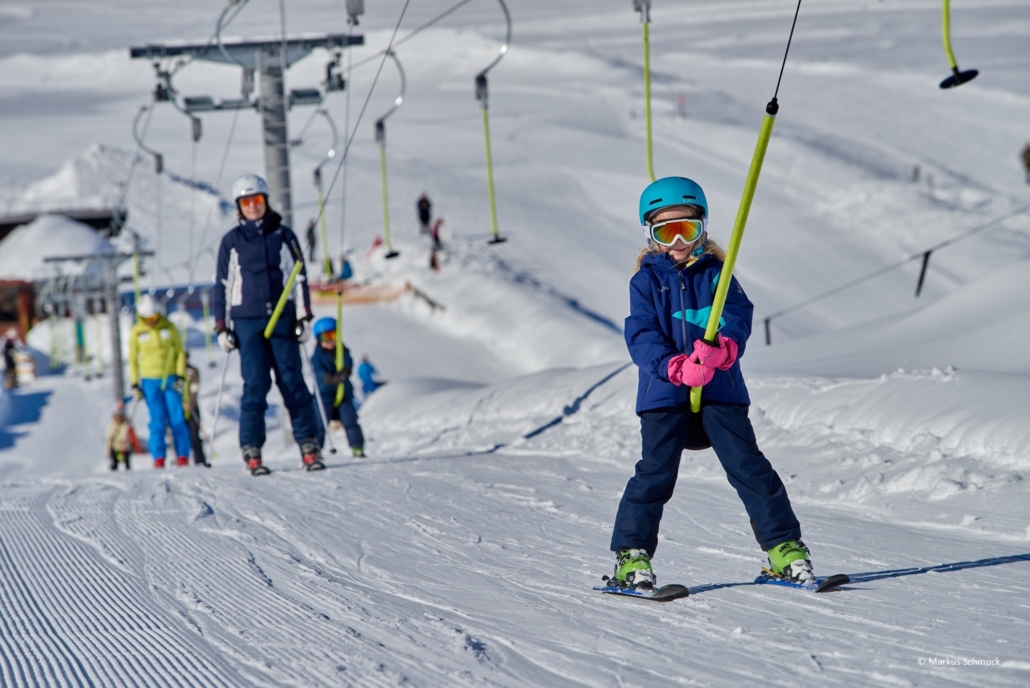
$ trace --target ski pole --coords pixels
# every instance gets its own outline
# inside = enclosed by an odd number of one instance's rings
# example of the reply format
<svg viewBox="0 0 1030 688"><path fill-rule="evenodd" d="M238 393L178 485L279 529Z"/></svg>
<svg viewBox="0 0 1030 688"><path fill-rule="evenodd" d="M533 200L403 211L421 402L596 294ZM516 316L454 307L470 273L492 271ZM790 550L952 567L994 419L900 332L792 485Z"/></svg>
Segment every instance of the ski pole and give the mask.
<svg viewBox="0 0 1030 688"><path fill-rule="evenodd" d="M211 435L212 441L216 436L216 432L222 397L226 376L230 354L226 354L222 370L221 379L216 400L215 412L213 418ZM215 456L213 440L210 444L212 451L212 456Z"/></svg>
<svg viewBox="0 0 1030 688"><path fill-rule="evenodd" d="M720 322L732 278L732 274L753 199L762 168L778 109L777 95L801 4L799 0L797 7L774 96L767 105L766 114L763 120L728 246L704 336L704 341L712 346L718 346L717 336ZM690 393L691 410L695 413L700 412L702 387L692 387Z"/></svg>
<svg viewBox="0 0 1030 688"><path fill-rule="evenodd" d="M304 353L304 357L308 362L311 371L315 386L314 394L317 406L319 410L325 431L325 435L329 445L331 454L336 454L337 452L329 426L328 419L321 397L318 391L318 384L317 375L309 358L306 351L302 348L302 352Z"/></svg>
<svg viewBox="0 0 1030 688"><path fill-rule="evenodd" d="M290 293L303 266L303 259L297 259L275 308L264 331L264 335L265 339L270 339L275 328L288 300Z"/></svg>
<svg viewBox="0 0 1030 688"><path fill-rule="evenodd" d="M140 400L140 396L134 394L134 398L133 403L130 409L128 420L130 424L131 424L138 405Z"/></svg>

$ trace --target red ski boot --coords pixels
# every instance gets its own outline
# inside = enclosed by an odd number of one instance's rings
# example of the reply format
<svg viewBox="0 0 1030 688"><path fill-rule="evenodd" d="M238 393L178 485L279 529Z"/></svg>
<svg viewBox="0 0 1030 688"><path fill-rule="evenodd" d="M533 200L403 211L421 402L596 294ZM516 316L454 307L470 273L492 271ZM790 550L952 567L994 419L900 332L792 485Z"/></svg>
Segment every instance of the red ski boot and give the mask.
<svg viewBox="0 0 1030 688"><path fill-rule="evenodd" d="M300 443L301 450L304 466L307 471L312 471L323 470L325 466L321 459L320 450L317 444L314 440L305 440Z"/></svg>

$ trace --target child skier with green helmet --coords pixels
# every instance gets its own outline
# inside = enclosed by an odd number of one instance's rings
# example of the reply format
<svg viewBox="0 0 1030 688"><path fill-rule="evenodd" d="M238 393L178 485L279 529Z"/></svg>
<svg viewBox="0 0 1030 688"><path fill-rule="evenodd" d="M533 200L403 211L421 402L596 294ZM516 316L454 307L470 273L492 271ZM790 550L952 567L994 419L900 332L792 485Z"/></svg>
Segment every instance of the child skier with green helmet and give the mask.
<svg viewBox="0 0 1030 688"><path fill-rule="evenodd" d="M613 585L649 590L656 584L651 559L655 553L663 508L672 495L683 450L712 447L744 505L759 544L768 554L770 572L792 582L809 583L815 579L807 548L801 541L801 530L782 481L758 447L748 415L750 399L738 364L751 331L753 307L735 277L731 281L715 347L703 340L725 254L707 235L708 205L702 188L691 179L670 176L650 184L640 197L639 218L649 241L638 260L638 269L630 281L630 315L625 322L625 337L632 360L639 368L636 411L641 420L642 456L621 498L610 547L617 555ZM701 413L690 412L689 392L691 387L703 387Z"/></svg>

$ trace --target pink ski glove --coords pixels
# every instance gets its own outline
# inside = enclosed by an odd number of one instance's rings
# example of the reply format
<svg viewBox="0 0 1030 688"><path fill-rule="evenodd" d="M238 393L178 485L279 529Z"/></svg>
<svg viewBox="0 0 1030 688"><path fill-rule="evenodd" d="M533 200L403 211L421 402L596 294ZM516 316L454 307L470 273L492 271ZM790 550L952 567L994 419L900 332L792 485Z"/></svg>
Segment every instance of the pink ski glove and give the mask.
<svg viewBox="0 0 1030 688"><path fill-rule="evenodd" d="M695 341L693 357L707 368L722 370L728 370L738 358L738 344L733 340L720 334L718 338L718 346L712 346L700 339Z"/></svg>
<svg viewBox="0 0 1030 688"><path fill-rule="evenodd" d="M702 387L713 379L715 370L695 362L693 355L680 354L669 360L667 375L672 384L694 387Z"/></svg>

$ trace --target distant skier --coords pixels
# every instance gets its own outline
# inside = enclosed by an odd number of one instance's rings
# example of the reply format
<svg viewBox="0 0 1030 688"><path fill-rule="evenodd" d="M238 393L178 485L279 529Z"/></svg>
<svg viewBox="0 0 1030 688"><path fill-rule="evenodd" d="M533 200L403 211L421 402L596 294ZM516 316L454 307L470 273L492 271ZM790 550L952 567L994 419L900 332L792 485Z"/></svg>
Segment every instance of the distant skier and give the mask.
<svg viewBox="0 0 1030 688"><path fill-rule="evenodd" d="M672 495L683 450L711 445L746 509L756 538L768 557L771 572L796 583L815 580L808 548L800 541L801 530L781 479L758 447L748 414L750 401L738 361L750 334L753 307L735 277L731 282L716 344L710 345L703 340L717 280L725 259L724 251L706 237L708 206L702 187L685 177L668 177L648 185L639 201L639 220L646 230L649 245L638 257L638 269L630 281L630 315L625 322L625 337L632 360L640 368L636 411L641 420L642 456L621 498L610 547L617 555L613 584L637 588L653 588L655 580L650 558L655 554L663 508ZM700 419L690 412L690 387L704 387Z"/></svg>
<svg viewBox="0 0 1030 688"><path fill-rule="evenodd" d="M1027 143L1024 147L1021 153L1021 157L1025 170L1025 176L1027 184L1030 184L1030 143Z"/></svg>
<svg viewBox="0 0 1030 688"><path fill-rule="evenodd" d="M420 223L420 234L428 234L430 229L432 203L424 192L417 201L417 210Z"/></svg>
<svg viewBox="0 0 1030 688"><path fill-rule="evenodd" d="M358 376L362 383L362 394L366 397L386 383L376 378L378 372L369 359L367 355L362 355L361 362L357 369Z"/></svg>
<svg viewBox="0 0 1030 688"><path fill-rule="evenodd" d="M137 396L145 399L150 417L149 430L149 447L156 469L164 468L166 448L165 436L166 426L171 425L178 466L187 466L190 446L188 428L183 415L182 391L184 387L185 357L179 333L174 325L165 318L152 295L144 293L137 306L138 321L129 334L129 361L130 383Z"/></svg>
<svg viewBox="0 0 1030 688"><path fill-rule="evenodd" d="M126 470L130 470L130 459L132 451L132 436L131 427L124 415L123 408L120 402L114 412L112 420L105 433L105 447L110 463L110 471L117 471L119 463L123 463Z"/></svg>
<svg viewBox="0 0 1030 688"><path fill-rule="evenodd" d="M190 434L190 440L195 465L210 467L205 455L201 433L199 400L200 386L200 374L198 369L190 364L188 351L186 353L186 382L183 397L183 408Z"/></svg>
<svg viewBox="0 0 1030 688"><path fill-rule="evenodd" d="M261 450L265 441L265 414L272 370L291 420L294 438L299 445L304 466L309 470L322 470L321 448L324 438L313 397L303 377L300 344L310 338L311 309L306 271L302 264L293 292L289 294L283 310L269 340L263 335L296 261L303 263L303 252L293 231L281 223L281 217L268 206L268 186L263 178L246 174L233 184L233 197L237 207L238 224L222 237L217 263L216 282L225 288L214 290L214 312L219 344L227 353L239 347L244 385L240 408L239 439L244 460L253 475L264 475L270 471L262 464Z"/></svg>
<svg viewBox="0 0 1030 688"><path fill-rule="evenodd" d="M315 259L316 235L316 220L313 219L309 221L306 231L306 244L308 252L308 261L314 263Z"/></svg>
<svg viewBox="0 0 1030 688"><path fill-rule="evenodd" d="M443 245L440 236L441 227L443 222L443 218L438 218L432 225L431 233L432 243L432 251L435 252L443 250Z"/></svg>
<svg viewBox="0 0 1030 688"><path fill-rule="evenodd" d="M17 387L17 376L16 372L17 364L15 359L16 345L14 336L9 332L4 340L2 350L5 369L4 374L4 387L7 389L13 389Z"/></svg>
<svg viewBox="0 0 1030 688"><path fill-rule="evenodd" d="M325 317L315 322L313 332L319 342L311 359L323 406L329 422L337 420L344 426L348 442L354 457L364 457L364 438L353 403L354 391L350 379L353 363L349 349L343 345L343 366L337 369L336 360L336 352L337 323L335 318ZM337 404L338 388L343 384L343 394Z"/></svg>
<svg viewBox="0 0 1030 688"><path fill-rule="evenodd" d="M345 253L340 255L340 271L337 277L337 280L344 281L351 279L353 276L353 269Z"/></svg>

